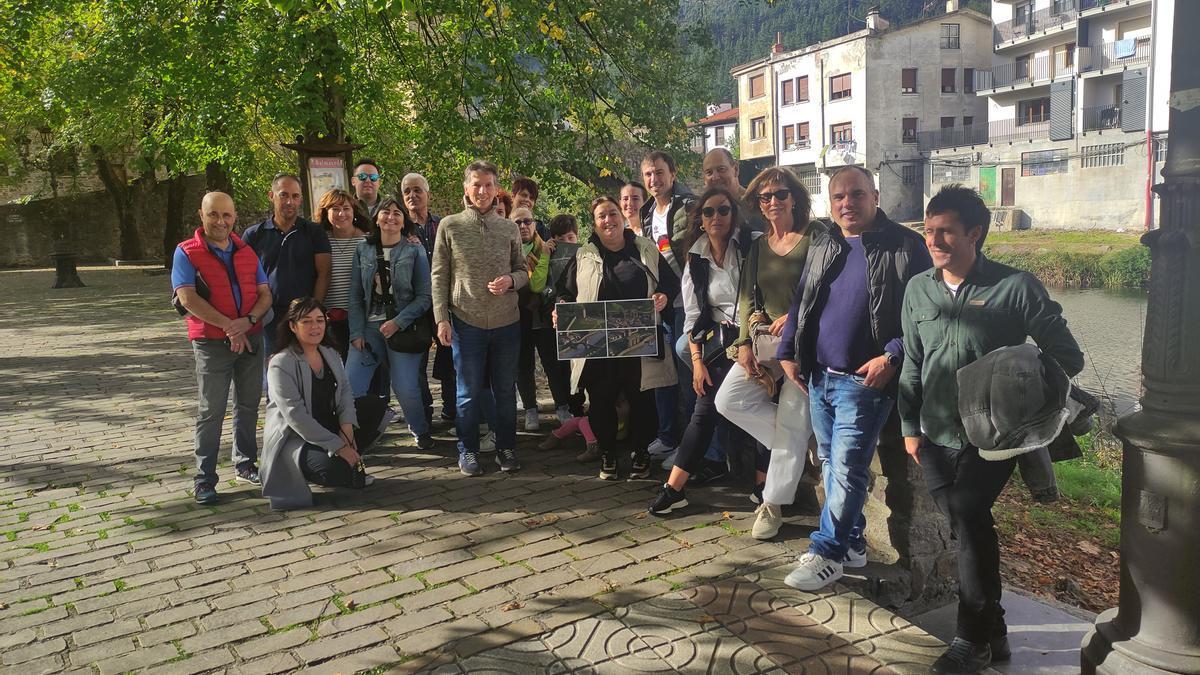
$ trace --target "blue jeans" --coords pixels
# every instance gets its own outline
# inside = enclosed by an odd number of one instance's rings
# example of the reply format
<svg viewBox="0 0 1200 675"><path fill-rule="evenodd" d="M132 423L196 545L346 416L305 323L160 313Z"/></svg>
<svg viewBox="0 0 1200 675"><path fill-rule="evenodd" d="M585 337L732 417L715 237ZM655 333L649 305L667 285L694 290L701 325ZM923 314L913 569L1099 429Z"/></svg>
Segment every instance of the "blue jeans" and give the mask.
<svg viewBox="0 0 1200 675"><path fill-rule="evenodd" d="M867 496L870 465L880 433L890 413L894 400L882 390L864 386L862 377L854 374L839 374L817 369L809 377L809 397L812 427L818 444L818 457L821 462L825 499L820 518L820 528L810 535L810 551L837 562L843 561L849 547L862 552L866 544L863 534L866 523L862 512Z"/></svg>
<svg viewBox="0 0 1200 675"><path fill-rule="evenodd" d="M452 316L452 340L454 364L457 375L457 417L455 422L460 452L479 452L479 429L481 418L487 419L489 407L493 407L492 418L487 420L496 436L496 448L501 449L516 449L516 381L520 344L520 322L493 329L481 329Z"/></svg>
<svg viewBox="0 0 1200 675"><path fill-rule="evenodd" d="M381 364L385 354L388 361L392 389L400 405L412 435L417 436L429 433L429 421L426 416L420 385L421 354L396 352L387 348L385 339L379 329L382 322L369 322L364 333L364 349L360 350L351 346L347 359L346 368L353 395L357 398L367 393L376 368Z"/></svg>
<svg viewBox="0 0 1200 675"><path fill-rule="evenodd" d="M683 419L690 420L695 406L696 396L690 381L690 360L680 358L676 353L677 360L676 366L678 381L676 386L658 388L654 390L656 407L658 414L658 426L657 439L669 447L677 447L681 435L678 422L679 407L681 395L683 406ZM684 309L680 306L675 309L672 323L664 323L665 334L664 345L671 350L683 333Z"/></svg>

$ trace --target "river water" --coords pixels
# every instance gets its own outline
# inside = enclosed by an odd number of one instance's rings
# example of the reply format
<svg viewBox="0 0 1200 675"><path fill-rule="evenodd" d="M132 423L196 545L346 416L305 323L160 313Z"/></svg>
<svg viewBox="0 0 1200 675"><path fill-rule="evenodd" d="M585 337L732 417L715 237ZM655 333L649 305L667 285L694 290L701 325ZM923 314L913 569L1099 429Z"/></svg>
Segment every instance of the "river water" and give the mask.
<svg viewBox="0 0 1200 675"><path fill-rule="evenodd" d="M1111 404L1111 408L1118 416L1136 407L1141 385L1140 365L1147 296L1144 291L1081 290L1072 289L1049 289L1052 298L1061 304L1069 327L1085 354L1085 369L1074 379L1078 384Z"/></svg>

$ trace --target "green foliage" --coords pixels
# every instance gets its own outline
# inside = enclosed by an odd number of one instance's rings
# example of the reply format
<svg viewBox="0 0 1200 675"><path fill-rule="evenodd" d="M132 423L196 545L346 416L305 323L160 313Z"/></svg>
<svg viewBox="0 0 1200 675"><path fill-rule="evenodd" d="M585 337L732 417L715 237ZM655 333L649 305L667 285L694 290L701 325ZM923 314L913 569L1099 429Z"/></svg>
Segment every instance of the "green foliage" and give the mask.
<svg viewBox="0 0 1200 675"><path fill-rule="evenodd" d="M278 145L296 138L350 137L384 165L392 190L406 171L421 171L446 197L456 191L462 166L475 157L493 158L507 172L537 177L550 200L574 204L629 172L644 146L687 152L686 118L708 97L701 84L707 76L681 59L676 2L650 3L643 0L524 0L463 3L458 0L131 0L90 2L0 0L0 162L36 129L46 125L55 131L55 144L115 159L116 166L173 176L218 167L231 177L243 210L264 206L267 177L277 170L295 170L295 156Z"/></svg>
<svg viewBox="0 0 1200 675"><path fill-rule="evenodd" d="M986 255L995 260L1029 272L1047 285L1063 287L1096 288L1140 288L1149 280L1150 266L1150 257L1148 248L1138 247L1103 253L1081 253L1057 250L1009 250L989 251Z"/></svg>
<svg viewBox="0 0 1200 675"><path fill-rule="evenodd" d="M1122 287L1142 287L1148 281L1151 262L1150 250L1143 245L1138 247L1117 251L1104 255L1100 261L1100 275L1102 283L1105 287L1115 288Z"/></svg>

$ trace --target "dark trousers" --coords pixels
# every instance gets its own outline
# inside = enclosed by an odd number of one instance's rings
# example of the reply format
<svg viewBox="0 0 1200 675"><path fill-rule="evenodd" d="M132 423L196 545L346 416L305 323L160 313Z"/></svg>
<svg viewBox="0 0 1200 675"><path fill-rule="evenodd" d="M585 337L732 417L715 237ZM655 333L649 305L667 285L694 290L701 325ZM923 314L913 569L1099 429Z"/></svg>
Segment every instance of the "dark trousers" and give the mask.
<svg viewBox="0 0 1200 675"><path fill-rule="evenodd" d="M1007 634L1001 604L1001 579L999 565L999 545L991 509L1013 471L1016 460L990 461L981 458L976 448L970 446L961 450L926 443L919 451L920 462L929 492L941 512L948 517L954 536L958 543L959 601L957 620L957 636L975 643L987 642L990 638Z"/></svg>
<svg viewBox="0 0 1200 675"><path fill-rule="evenodd" d="M442 345L437 342L433 363L432 374L441 384L441 390L442 416L453 420L456 416L456 394L457 386L452 347ZM422 377L424 391L429 392L427 376L423 368ZM430 394L427 398L427 405L432 406L432 397Z"/></svg>
<svg viewBox="0 0 1200 675"><path fill-rule="evenodd" d="M348 319L341 320L327 320L327 330L331 333L334 346L341 358L343 363L346 362L349 350L349 328Z"/></svg>
<svg viewBox="0 0 1200 675"><path fill-rule="evenodd" d="M529 313L523 311L521 315L521 347L518 361L517 386L523 410L537 409L537 392L535 376L535 350L539 357L548 382L555 408L568 405L568 396L569 380L564 381L561 376L561 370L558 366L556 332L548 325L534 330Z"/></svg>
<svg viewBox="0 0 1200 675"><path fill-rule="evenodd" d="M732 365L730 361L722 355L717 357L706 368L713 385L706 387L705 394L696 398L691 418L682 436L674 464L691 475L699 469L702 460L711 445L718 422L722 419L716 408L715 401L716 393Z"/></svg>
<svg viewBox="0 0 1200 675"><path fill-rule="evenodd" d="M601 450L608 455L615 453L617 422L616 403L619 395L623 393L629 405L630 413L627 423L629 433L628 440L634 452L643 453L655 437L658 421L655 406L654 390L641 391L641 366L639 358L592 359L586 364L582 379L589 398L588 418Z"/></svg>
<svg viewBox="0 0 1200 675"><path fill-rule="evenodd" d="M330 457L324 448L310 443L305 443L300 453L300 469L308 482L327 487L352 487L354 468L339 456Z"/></svg>

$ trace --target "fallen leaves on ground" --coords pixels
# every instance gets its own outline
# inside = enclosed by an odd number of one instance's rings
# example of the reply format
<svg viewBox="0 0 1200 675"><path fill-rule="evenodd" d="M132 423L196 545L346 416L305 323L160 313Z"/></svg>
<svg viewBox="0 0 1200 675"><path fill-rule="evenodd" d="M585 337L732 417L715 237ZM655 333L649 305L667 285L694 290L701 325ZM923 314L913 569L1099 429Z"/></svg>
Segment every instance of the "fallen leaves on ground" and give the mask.
<svg viewBox="0 0 1200 675"><path fill-rule="evenodd" d="M502 606L501 610L506 612L522 608L523 607L523 603L514 600Z"/></svg>
<svg viewBox="0 0 1200 675"><path fill-rule="evenodd" d="M1119 584L1119 552L1098 537L1090 536L1062 524L1085 519L1102 522L1105 518L1097 507L1063 498L1052 504L1036 504L1022 483L1014 478L997 501L994 512L1000 536L1002 576L1005 582L1030 592L1091 611L1097 612L1117 605ZM1034 518L1031 512L1035 508L1052 513L1052 518Z"/></svg>

